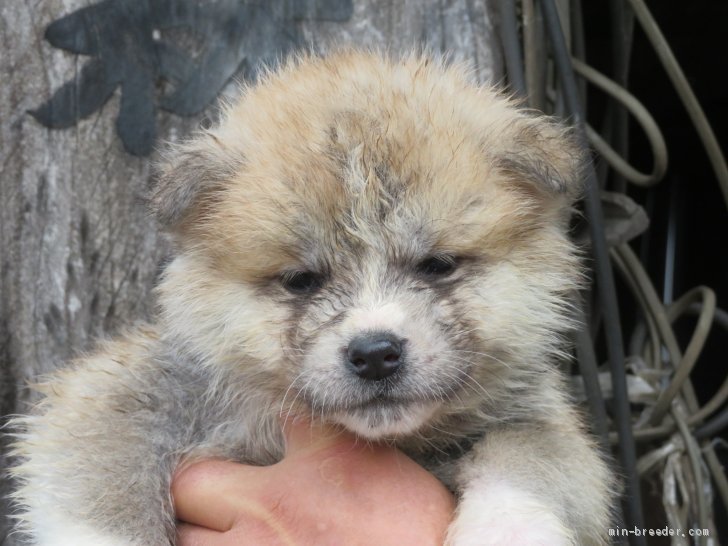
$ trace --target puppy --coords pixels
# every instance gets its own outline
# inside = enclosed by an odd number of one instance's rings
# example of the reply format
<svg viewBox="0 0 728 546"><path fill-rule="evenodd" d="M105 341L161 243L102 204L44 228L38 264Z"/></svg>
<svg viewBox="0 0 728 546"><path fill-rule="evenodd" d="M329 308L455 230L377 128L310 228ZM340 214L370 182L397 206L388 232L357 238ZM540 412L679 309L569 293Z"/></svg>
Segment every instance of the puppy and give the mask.
<svg viewBox="0 0 728 546"><path fill-rule="evenodd" d="M158 288L159 312L154 324L141 326L70 365L40 387L46 396L33 415L15 421L21 429L16 443L19 519L34 544L49 546L158 546L174 544L174 520L169 497L170 476L180 460L214 455L263 466L282 457L281 415L300 414L343 426L365 439L388 439L443 480L458 496L458 511L447 536L450 545L605 545L612 483L609 473L569 403L555 361L563 353L562 333L572 326L570 303L581 272L577 252L565 233L571 204L578 192L581 156L568 131L551 120L521 110L493 89L476 85L465 68L416 55L397 61L378 54L344 51L326 57L304 56L265 73L223 112L219 124L169 152L150 202L174 242L177 251Z"/></svg>

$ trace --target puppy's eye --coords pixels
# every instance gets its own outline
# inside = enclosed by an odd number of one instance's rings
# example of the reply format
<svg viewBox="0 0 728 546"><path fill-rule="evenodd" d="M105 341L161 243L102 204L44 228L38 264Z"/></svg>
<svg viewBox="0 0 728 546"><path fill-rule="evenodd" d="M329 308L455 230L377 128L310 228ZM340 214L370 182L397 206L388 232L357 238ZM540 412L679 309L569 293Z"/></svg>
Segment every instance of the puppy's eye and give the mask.
<svg viewBox="0 0 728 546"><path fill-rule="evenodd" d="M284 288L290 292L297 294L306 294L314 292L321 288L323 281L321 276L313 272L307 271L293 271L282 274L280 281Z"/></svg>
<svg viewBox="0 0 728 546"><path fill-rule="evenodd" d="M424 260L417 265L417 271L421 274L428 277L445 277L454 272L457 266L457 261L454 257L445 255L431 257Z"/></svg>

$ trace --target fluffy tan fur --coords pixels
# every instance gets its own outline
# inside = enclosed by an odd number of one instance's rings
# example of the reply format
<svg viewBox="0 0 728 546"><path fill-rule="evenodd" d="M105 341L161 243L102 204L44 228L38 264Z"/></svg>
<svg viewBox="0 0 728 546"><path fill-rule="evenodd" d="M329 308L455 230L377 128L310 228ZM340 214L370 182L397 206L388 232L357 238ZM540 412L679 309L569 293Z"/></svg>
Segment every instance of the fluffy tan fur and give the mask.
<svg viewBox="0 0 728 546"><path fill-rule="evenodd" d="M160 313L156 325L143 327L55 375L43 389L47 396L33 415L16 421L20 518L35 543L43 545L165 545L173 541L173 522L168 495L169 476L180 458L215 455L266 465L281 456L280 417L300 412L343 425L366 438L391 440L443 479L459 495L460 505L448 539L453 546L519 544L606 544L612 480L569 403L553 360L562 352L562 333L572 326L570 300L579 281L579 260L565 232L571 203L579 191L580 154L567 131L555 122L522 110L493 89L475 84L466 69L416 54L396 61L379 54L344 51L326 57L302 56L264 74L223 111L220 124L169 152L150 203L178 248L159 288ZM387 381L363 381L342 363L341 355L355 335L385 330L407 341L407 352L400 373ZM315 275L317 286L303 294L286 288L286 280L302 273ZM454 263L452 270L438 277L423 272L422 264L435 256Z"/></svg>

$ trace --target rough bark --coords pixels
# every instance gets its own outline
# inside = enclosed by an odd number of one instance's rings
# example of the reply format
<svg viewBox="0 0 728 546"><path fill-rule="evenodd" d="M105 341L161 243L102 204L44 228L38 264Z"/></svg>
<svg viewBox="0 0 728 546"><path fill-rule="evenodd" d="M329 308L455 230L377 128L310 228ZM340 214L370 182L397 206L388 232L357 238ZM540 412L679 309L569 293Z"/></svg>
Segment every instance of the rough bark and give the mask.
<svg viewBox="0 0 728 546"><path fill-rule="evenodd" d="M0 417L27 411L34 398L27 383L61 365L64 361L91 347L93 340L116 333L125 324L148 317L155 312L151 290L168 249L143 204L154 157L135 157L126 152L115 131L115 121L120 101L119 91L99 110L68 129L46 129L27 113L47 100L65 82L77 77L87 59L51 46L43 37L49 23L90 3L86 0L50 0L42 2L5 2L0 5L0 153ZM491 14L485 0L436 0L416 1L354 0L352 16L343 22L302 19L295 23L300 38L315 45L349 44L390 48L395 51L423 45L436 52L447 52L472 61L481 80L491 80L502 71ZM175 139L191 131L207 113L214 111L214 105L195 118L183 118L159 111L156 115L158 141ZM4 538L9 527L1 515L8 510L0 504L0 544L14 544L12 537ZM298 3L306 9L315 9L316 1ZM0 468L9 463L0 450ZM261 37L251 36L246 38L252 45ZM7 493L8 483L0 487L0 494Z"/></svg>

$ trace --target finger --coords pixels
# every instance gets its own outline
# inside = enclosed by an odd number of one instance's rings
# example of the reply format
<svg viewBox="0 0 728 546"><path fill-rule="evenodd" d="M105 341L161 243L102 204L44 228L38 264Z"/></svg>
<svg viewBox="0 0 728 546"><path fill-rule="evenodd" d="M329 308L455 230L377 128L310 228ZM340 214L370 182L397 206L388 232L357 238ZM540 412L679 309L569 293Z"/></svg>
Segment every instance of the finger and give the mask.
<svg viewBox="0 0 728 546"><path fill-rule="evenodd" d="M356 438L351 434L340 427L318 422L314 422L302 417L296 417L282 423L282 428L286 444L286 456L295 453L302 452L317 451L341 443L352 444L356 442Z"/></svg>
<svg viewBox="0 0 728 546"><path fill-rule="evenodd" d="M237 526L228 532L220 532L187 523L177 523L177 546L296 546L301 543L279 526L268 527L265 523L258 525Z"/></svg>
<svg viewBox="0 0 728 546"><path fill-rule="evenodd" d="M224 533L219 532L195 525L180 522L177 526L177 546L218 546L222 544Z"/></svg>
<svg viewBox="0 0 728 546"><path fill-rule="evenodd" d="M210 460L193 464L183 469L174 477L171 489L176 516L181 521L205 527L217 531L229 531L241 514L259 511L259 507L253 507L249 505L255 497L254 492L265 488L268 478L266 467L257 467L225 461ZM241 493L243 486L247 492Z"/></svg>

